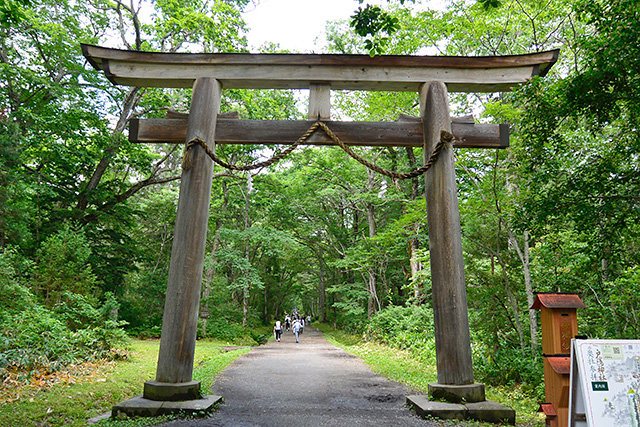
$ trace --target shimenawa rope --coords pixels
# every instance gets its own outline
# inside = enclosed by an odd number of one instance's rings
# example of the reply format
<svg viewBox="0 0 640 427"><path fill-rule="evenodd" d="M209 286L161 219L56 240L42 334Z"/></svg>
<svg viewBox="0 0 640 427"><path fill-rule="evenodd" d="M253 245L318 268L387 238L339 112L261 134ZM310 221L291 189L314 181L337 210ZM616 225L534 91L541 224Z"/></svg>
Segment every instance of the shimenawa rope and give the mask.
<svg viewBox="0 0 640 427"><path fill-rule="evenodd" d="M384 169L372 163L361 157L341 141L339 137L323 122L318 121L313 124L298 140L284 150L265 161L249 165L238 166L227 163L215 155L203 140L197 137L190 140L186 145L182 166L184 170L189 170L192 166L191 161L190 150L196 145L200 145L211 159L218 164L228 169L240 171L245 171L268 166L273 164L287 156L299 145L310 137L319 127L323 129L328 136L350 156L365 166L385 176L402 180L412 178L420 175L426 172L435 162L441 150L445 144L453 140L453 136L449 131L441 130L440 140L436 145L433 152L428 160L423 167L407 173L401 173Z"/></svg>

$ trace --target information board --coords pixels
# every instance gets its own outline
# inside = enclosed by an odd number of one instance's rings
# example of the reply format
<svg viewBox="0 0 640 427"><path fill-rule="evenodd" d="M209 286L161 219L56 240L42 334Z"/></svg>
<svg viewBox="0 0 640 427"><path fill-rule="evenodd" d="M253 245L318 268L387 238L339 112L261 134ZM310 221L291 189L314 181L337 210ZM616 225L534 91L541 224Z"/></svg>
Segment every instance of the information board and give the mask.
<svg viewBox="0 0 640 427"><path fill-rule="evenodd" d="M625 427L640 427L640 341L630 340L581 340L573 339L572 343L570 384L569 427L602 427L606 426Z"/></svg>

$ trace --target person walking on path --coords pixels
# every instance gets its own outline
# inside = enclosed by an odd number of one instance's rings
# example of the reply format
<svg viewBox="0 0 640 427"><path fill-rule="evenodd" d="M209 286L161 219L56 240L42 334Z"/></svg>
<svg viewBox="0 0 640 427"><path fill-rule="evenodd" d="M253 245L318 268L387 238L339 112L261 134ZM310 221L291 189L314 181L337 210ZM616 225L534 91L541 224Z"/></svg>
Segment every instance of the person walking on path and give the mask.
<svg viewBox="0 0 640 427"><path fill-rule="evenodd" d="M295 320L293 324L293 332L295 335L296 339L296 343L299 343L299 336L301 328L301 324L300 321L296 320Z"/></svg>
<svg viewBox="0 0 640 427"><path fill-rule="evenodd" d="M291 327L291 319L289 315L287 314L285 317L285 327L287 331L289 331Z"/></svg>
<svg viewBox="0 0 640 427"><path fill-rule="evenodd" d="M282 329L280 320L276 320L274 328L274 334L276 341L280 342L281 340L282 333Z"/></svg>

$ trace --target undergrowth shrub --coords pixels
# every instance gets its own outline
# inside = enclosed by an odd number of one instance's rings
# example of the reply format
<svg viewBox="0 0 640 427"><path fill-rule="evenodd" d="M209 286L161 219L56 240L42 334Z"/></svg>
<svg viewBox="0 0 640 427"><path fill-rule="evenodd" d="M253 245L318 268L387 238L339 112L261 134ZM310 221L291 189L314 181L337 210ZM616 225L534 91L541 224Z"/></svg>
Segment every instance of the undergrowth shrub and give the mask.
<svg viewBox="0 0 640 427"><path fill-rule="evenodd" d="M73 346L72 332L67 328L61 320L55 318L50 311L42 307L35 305L30 308L10 317L2 327L2 335L0 339L0 368L12 367L17 369L30 371L39 368L54 370L62 366L72 363L78 359L79 353Z"/></svg>
<svg viewBox="0 0 640 427"><path fill-rule="evenodd" d="M39 253L43 260L37 265L11 248L0 248L0 378L3 370L10 369L30 372L36 370L53 371L72 363L107 358L112 359L124 356L128 339L122 328L126 322L117 320L118 304L114 296L107 292L101 300L90 296L95 281L87 262L90 252L82 235L66 225L61 232L47 241ZM41 290L39 300L33 288Z"/></svg>
<svg viewBox="0 0 640 427"><path fill-rule="evenodd" d="M73 294L68 300L57 305L55 310L50 310L35 303L26 306L21 310L4 317L0 330L0 369L13 369L23 371L32 371L37 370L53 371L73 363L92 360L123 357L122 349L126 348L128 338L122 329L123 323L112 319L106 313L112 296L108 296L106 303L96 308L83 296Z"/></svg>
<svg viewBox="0 0 640 427"><path fill-rule="evenodd" d="M118 303L112 293L105 293L104 302L100 303L86 296L67 292L64 296L64 301L55 307L57 317L64 320L67 326L73 333L74 342L88 351L93 352L95 358L101 358L109 356L111 349L126 346L128 338L123 329L127 322L117 319Z"/></svg>
<svg viewBox="0 0 640 427"><path fill-rule="evenodd" d="M541 356L532 356L528 354L523 355L520 349L504 346L497 348L490 348L484 345L474 347L473 355L474 371L477 380L486 384L496 386L510 386L520 385L523 391L542 401L544 397L544 384L543 361Z"/></svg>
<svg viewBox="0 0 640 427"><path fill-rule="evenodd" d="M35 297L31 291L22 283L32 267L33 263L21 256L15 248L7 247L0 251L0 325L4 323L4 318L15 314L32 306L35 302Z"/></svg>
<svg viewBox="0 0 640 427"><path fill-rule="evenodd" d="M207 324L206 333L206 337L214 338L225 341L233 342L236 340L245 338L248 333L240 324L229 322L224 319L218 320L213 320L211 318Z"/></svg>
<svg viewBox="0 0 640 427"><path fill-rule="evenodd" d="M368 321L364 335L365 339L386 344L395 348L408 350L416 357L424 361L435 361L435 343L433 331L433 309L423 306L389 306L379 312Z"/></svg>
<svg viewBox="0 0 640 427"><path fill-rule="evenodd" d="M267 343L268 335L263 332L269 328L243 327L240 323L229 322L224 319L209 319L204 336L201 332L201 328L199 328L199 338L211 338L237 345L261 345Z"/></svg>

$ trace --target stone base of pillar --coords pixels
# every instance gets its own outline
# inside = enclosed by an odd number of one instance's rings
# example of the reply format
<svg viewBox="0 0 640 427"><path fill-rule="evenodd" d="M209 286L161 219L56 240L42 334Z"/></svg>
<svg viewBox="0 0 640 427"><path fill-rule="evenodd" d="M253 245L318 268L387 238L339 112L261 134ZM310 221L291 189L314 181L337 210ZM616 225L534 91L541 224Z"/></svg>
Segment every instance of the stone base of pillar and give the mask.
<svg viewBox="0 0 640 427"><path fill-rule="evenodd" d="M430 383L428 386L429 397L430 396L432 400L444 401L452 403L466 403L481 402L485 401L485 389L484 384L478 383L463 385L452 385L436 383Z"/></svg>
<svg viewBox="0 0 640 427"><path fill-rule="evenodd" d="M144 383L144 388L143 397L146 399L158 401L178 401L195 400L200 399L200 381L192 381L180 383L167 383L151 380Z"/></svg>
<svg viewBox="0 0 640 427"><path fill-rule="evenodd" d="M147 399L143 395L139 395L116 405L112 408L111 417L113 418L132 417L136 416L143 417L152 417L171 414L202 415L211 413L216 405L222 401L222 396L208 395L198 399L178 401L163 401Z"/></svg>
<svg viewBox="0 0 640 427"><path fill-rule="evenodd" d="M425 395L411 395L407 397L407 403L411 408L415 410L416 414L424 418L430 417L434 417L442 419L475 420L479 421L515 425L516 414L514 410L508 407L492 401L487 401L472 403L452 403L429 401Z"/></svg>

